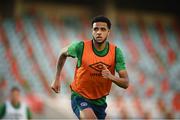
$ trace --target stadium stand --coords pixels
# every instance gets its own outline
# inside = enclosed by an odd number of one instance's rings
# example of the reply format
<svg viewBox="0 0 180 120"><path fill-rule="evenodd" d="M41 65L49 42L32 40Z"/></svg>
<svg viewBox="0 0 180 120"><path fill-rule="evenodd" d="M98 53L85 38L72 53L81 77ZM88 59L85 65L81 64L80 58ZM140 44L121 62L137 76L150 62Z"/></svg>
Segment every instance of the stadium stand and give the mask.
<svg viewBox="0 0 180 120"><path fill-rule="evenodd" d="M129 19L124 16L120 16L117 23L113 26L112 33L110 37L112 42L122 49L125 58L130 79L130 86L127 91L121 90L113 85L111 97L108 98L109 106L107 110L108 114L108 117L115 118L180 118L180 109L179 96L180 86L179 82L180 76L180 31L176 21L165 22L159 18L149 22L139 17L135 19ZM46 97L52 97L49 86L51 81L54 80L56 60L61 49L66 45L74 41L86 40L87 38L91 38L88 26L88 21L84 18L77 18L65 17L60 19L44 17L25 16L14 19L5 19L0 26L0 75L1 79L7 80L8 87L16 85L18 86L26 92L36 93L41 94ZM70 91L68 86L73 79L73 75L76 61L68 59L62 74L61 81L62 79L62 94L65 94ZM43 110L42 105L34 111L37 112ZM34 106L41 103L36 98L37 103Z"/></svg>

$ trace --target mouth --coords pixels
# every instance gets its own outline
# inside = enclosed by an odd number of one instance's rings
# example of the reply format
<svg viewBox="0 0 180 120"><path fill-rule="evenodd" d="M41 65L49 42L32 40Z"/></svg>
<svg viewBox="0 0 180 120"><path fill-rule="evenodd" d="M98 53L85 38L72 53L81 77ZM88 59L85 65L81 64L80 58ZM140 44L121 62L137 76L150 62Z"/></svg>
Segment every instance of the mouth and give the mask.
<svg viewBox="0 0 180 120"><path fill-rule="evenodd" d="M98 38L103 38L101 36L97 36L99 37L95 37Z"/></svg>

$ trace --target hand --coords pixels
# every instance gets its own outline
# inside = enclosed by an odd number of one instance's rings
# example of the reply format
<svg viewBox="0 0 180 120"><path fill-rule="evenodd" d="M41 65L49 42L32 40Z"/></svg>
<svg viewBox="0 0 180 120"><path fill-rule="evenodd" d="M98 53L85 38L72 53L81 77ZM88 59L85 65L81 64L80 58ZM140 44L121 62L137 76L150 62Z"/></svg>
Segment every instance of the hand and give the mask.
<svg viewBox="0 0 180 120"><path fill-rule="evenodd" d="M102 73L101 71L103 78L110 79L112 75L110 71L109 71L105 65L103 65L104 70L102 70Z"/></svg>
<svg viewBox="0 0 180 120"><path fill-rule="evenodd" d="M51 88L54 92L59 93L60 91L60 83L59 79L57 79L53 81L51 85Z"/></svg>

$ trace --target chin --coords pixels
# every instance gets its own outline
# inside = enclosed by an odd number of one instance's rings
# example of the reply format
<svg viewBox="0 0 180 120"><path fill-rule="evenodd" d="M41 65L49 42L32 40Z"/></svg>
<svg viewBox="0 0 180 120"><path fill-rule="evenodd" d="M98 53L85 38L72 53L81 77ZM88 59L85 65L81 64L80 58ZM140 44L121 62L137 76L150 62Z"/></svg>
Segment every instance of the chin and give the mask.
<svg viewBox="0 0 180 120"><path fill-rule="evenodd" d="M106 37L105 39L95 39L93 36L93 41L98 44L102 44L106 41Z"/></svg>
<svg viewBox="0 0 180 120"><path fill-rule="evenodd" d="M106 39L102 40L96 40L98 39L94 40L97 42L95 43L102 44L106 41Z"/></svg>

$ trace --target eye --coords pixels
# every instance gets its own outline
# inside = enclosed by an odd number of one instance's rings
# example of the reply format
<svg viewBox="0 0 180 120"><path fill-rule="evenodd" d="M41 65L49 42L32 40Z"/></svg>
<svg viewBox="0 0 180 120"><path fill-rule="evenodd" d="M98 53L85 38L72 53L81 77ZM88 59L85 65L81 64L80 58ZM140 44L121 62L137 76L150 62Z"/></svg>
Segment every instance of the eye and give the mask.
<svg viewBox="0 0 180 120"><path fill-rule="evenodd" d="M98 28L96 27L92 30L97 31L98 31Z"/></svg>
<svg viewBox="0 0 180 120"><path fill-rule="evenodd" d="M106 31L106 28L101 28L102 31Z"/></svg>

